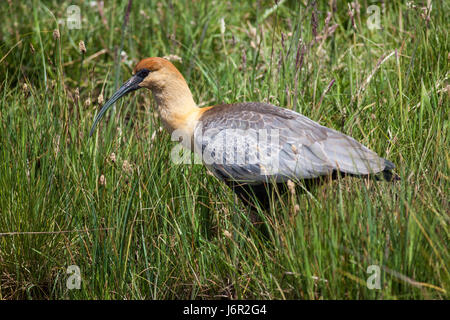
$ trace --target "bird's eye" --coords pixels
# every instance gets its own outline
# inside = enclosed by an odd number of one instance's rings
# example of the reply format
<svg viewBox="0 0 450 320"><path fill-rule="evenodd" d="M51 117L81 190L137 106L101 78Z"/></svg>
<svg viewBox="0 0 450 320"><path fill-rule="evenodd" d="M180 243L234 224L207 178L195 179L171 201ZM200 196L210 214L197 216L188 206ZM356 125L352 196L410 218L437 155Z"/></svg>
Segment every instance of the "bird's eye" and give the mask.
<svg viewBox="0 0 450 320"><path fill-rule="evenodd" d="M146 69L142 69L138 71L136 75L137 76L141 78L145 78L150 72L150 70Z"/></svg>

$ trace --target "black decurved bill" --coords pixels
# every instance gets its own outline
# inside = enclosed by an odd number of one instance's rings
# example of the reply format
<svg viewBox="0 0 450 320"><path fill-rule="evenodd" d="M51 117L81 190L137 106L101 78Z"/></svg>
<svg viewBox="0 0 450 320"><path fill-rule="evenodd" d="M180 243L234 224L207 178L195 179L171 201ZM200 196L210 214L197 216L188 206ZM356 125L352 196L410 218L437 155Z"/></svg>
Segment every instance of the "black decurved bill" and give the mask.
<svg viewBox="0 0 450 320"><path fill-rule="evenodd" d="M91 137L94 131L96 126L107 110L119 99L123 96L130 92L134 91L140 88L139 83L141 83L145 77L141 77L138 73L132 77L117 90L109 100L105 103L100 111L97 115L91 128L89 136Z"/></svg>

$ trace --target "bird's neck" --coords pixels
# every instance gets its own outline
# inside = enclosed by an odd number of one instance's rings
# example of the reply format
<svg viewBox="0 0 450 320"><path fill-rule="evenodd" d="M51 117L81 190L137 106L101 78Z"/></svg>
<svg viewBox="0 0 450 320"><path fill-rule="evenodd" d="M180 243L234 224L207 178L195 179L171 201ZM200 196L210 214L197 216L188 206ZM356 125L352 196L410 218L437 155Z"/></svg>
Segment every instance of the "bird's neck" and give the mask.
<svg viewBox="0 0 450 320"><path fill-rule="evenodd" d="M183 130L190 134L192 133L194 124L197 119L200 109L193 100L192 93L183 78L183 81L172 81L161 86L160 87L152 88L152 92L157 104L158 112L163 123L166 128L170 133L176 130Z"/></svg>

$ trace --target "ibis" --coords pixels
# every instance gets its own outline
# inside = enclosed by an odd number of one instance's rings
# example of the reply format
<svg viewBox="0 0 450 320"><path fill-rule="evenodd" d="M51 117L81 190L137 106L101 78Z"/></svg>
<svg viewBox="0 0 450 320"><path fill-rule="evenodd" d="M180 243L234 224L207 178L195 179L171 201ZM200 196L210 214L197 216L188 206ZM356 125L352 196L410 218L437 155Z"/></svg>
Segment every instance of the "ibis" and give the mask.
<svg viewBox="0 0 450 320"><path fill-rule="evenodd" d="M120 87L104 105L95 118L90 134L94 132L96 126L104 114L119 98L137 89L146 88L152 92L161 121L169 133L180 135L182 144L200 156L204 164L216 177L224 182L247 204L254 206L258 203L264 208L268 207L270 190L275 186L283 187L292 181L301 182L308 187L329 178L334 179L339 176L370 177L383 178L388 181L400 179L393 171L395 164L381 157L351 137L320 124L292 110L261 102L244 102L203 107L198 107L183 76L171 62L163 58L151 57L140 61L133 70L133 76Z"/></svg>

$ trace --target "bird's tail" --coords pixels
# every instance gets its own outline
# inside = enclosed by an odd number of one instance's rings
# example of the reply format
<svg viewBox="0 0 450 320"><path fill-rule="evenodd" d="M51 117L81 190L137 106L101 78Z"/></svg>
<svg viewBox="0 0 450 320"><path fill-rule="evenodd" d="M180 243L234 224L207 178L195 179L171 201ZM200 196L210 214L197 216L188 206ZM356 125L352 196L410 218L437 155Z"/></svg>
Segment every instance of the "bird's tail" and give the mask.
<svg viewBox="0 0 450 320"><path fill-rule="evenodd" d="M385 167L383 171L381 172L382 174L383 179L384 179L387 181L392 182L397 181L402 179L395 173L391 170L395 169L395 165L390 161L386 159L384 159L385 163Z"/></svg>

